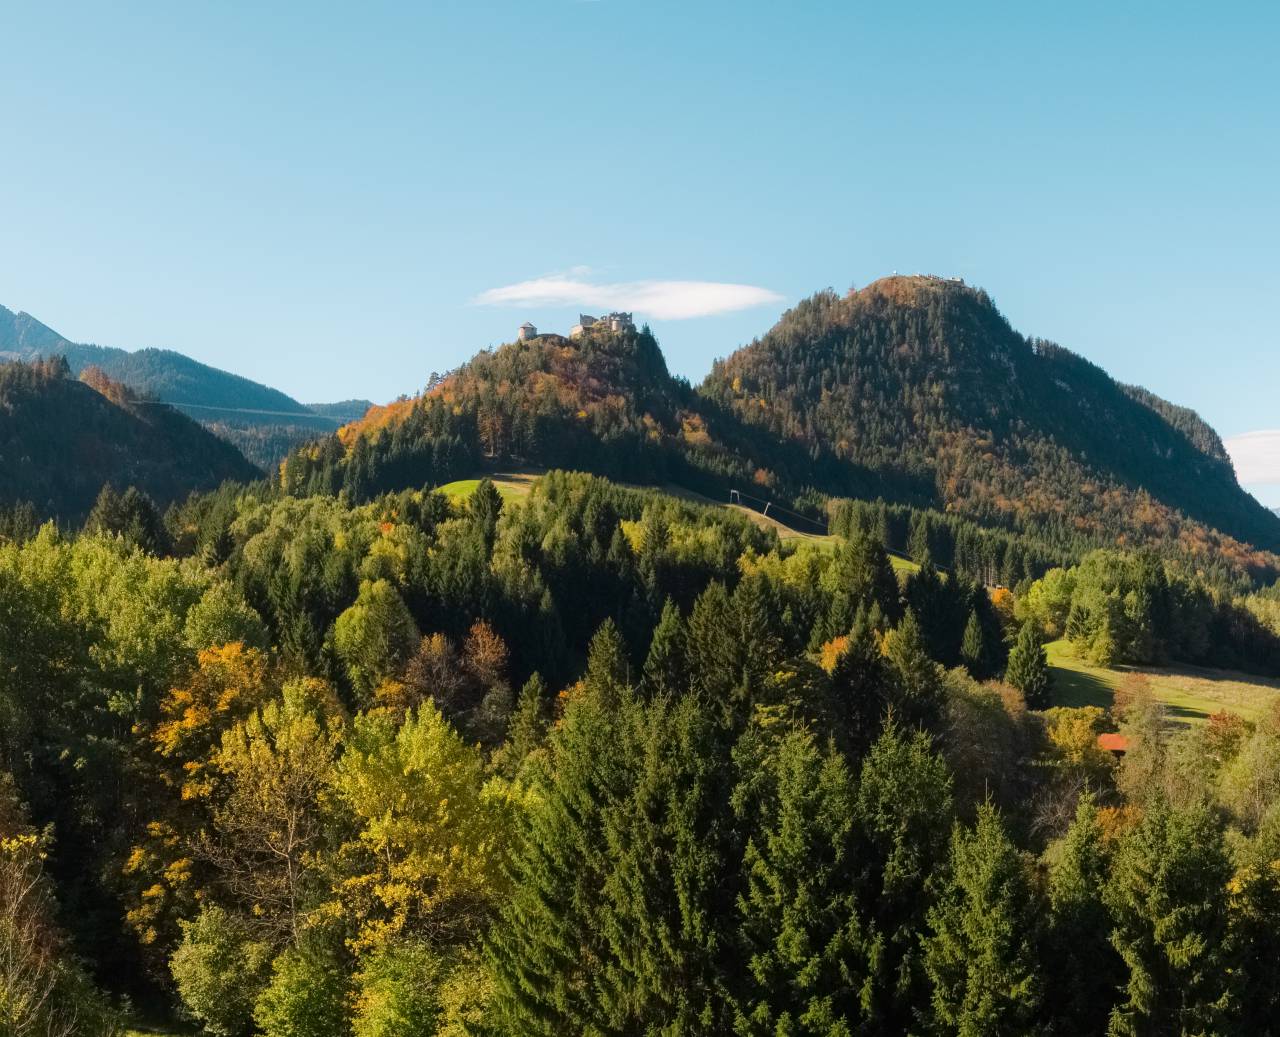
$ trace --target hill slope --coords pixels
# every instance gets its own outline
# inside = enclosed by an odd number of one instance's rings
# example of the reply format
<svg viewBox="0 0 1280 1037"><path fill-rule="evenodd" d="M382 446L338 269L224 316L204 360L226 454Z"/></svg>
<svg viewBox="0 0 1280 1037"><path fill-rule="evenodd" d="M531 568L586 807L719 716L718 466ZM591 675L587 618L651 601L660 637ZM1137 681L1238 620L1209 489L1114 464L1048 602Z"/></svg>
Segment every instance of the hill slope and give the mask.
<svg viewBox="0 0 1280 1037"><path fill-rule="evenodd" d="M1197 540L1215 531L1270 551L1280 550L1280 522L1240 489L1220 439L1194 412L1167 403L1144 390L1119 385L1095 365L1050 342L1026 339L1011 328L984 292L943 279L894 277L843 297L824 291L795 307L766 335L716 365L701 390L710 400L773 434L869 467L891 478L931 482L935 504L989 523L1048 532L1060 540L1079 534L1103 541Z"/></svg>
<svg viewBox="0 0 1280 1037"><path fill-rule="evenodd" d="M121 489L133 484L162 506L195 490L210 489L229 479L248 480L262 475L237 450L172 408L143 401L125 387L91 371L84 376L95 386L71 379L67 365L55 360L30 363L14 362L0 365L0 505L30 500L41 515L75 522L86 515L103 485L109 483Z"/></svg>

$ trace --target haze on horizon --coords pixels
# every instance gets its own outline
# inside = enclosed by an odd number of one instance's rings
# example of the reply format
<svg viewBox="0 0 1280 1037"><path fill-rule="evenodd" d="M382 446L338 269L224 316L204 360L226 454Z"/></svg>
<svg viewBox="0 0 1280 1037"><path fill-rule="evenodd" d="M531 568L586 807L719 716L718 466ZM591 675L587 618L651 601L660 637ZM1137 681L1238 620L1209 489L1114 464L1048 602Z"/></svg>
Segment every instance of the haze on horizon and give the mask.
<svg viewBox="0 0 1280 1037"><path fill-rule="evenodd" d="M479 5L372 4L359 13L322 3L299 15L235 4L195 12L148 4L118 11L77 4L9 11L0 92L15 149L0 176L0 303L29 312L71 339L124 347L165 346L308 399L391 398L513 335L521 320L564 331L582 310L629 308L652 324L673 369L698 381L719 357L766 330L785 307L827 285L843 290L895 271L956 275L987 289L1018 331L1059 341L1125 380L1200 411L1231 443L1258 498L1280 505L1280 435L1272 388L1280 382L1280 348L1273 319L1280 157L1273 55L1280 15L1271 5L1052 11L926 4L903 10L820 3L798 13L762 3L510 2Z"/></svg>

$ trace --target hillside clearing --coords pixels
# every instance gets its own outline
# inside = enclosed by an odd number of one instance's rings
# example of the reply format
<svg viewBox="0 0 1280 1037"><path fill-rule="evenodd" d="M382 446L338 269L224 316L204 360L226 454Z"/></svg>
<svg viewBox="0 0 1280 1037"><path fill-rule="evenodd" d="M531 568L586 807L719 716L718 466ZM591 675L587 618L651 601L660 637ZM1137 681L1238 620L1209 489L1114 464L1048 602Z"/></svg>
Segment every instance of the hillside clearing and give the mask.
<svg viewBox="0 0 1280 1037"><path fill-rule="evenodd" d="M1054 680L1054 704L1069 707L1092 706L1111 707L1116 689L1126 680L1134 675L1146 677L1153 696L1165 706L1171 721L1183 725L1199 724L1218 711L1231 712L1247 720L1256 720L1268 709L1273 707L1280 692L1280 680L1272 679L1230 671L1188 667L1159 668L1149 667L1100 667L1079 658L1067 641L1055 641L1045 646Z"/></svg>
<svg viewBox="0 0 1280 1037"><path fill-rule="evenodd" d="M474 493L483 479L487 478L492 482L504 500L513 499L522 499L528 495L533 484L542 473L538 471L517 471L488 473L474 478L458 480L439 486L436 490L455 502L465 501Z"/></svg>

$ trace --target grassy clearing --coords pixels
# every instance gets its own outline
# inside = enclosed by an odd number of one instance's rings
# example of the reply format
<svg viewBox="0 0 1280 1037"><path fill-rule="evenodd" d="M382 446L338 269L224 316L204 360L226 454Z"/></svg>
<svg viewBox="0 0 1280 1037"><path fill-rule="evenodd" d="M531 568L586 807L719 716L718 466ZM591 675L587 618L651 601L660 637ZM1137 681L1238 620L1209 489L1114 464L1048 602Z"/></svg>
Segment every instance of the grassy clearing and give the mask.
<svg viewBox="0 0 1280 1037"><path fill-rule="evenodd" d="M1091 705L1107 708L1112 704L1115 690L1127 678L1135 674L1145 676L1154 697L1165 705L1170 719L1176 723L1189 725L1202 723L1213 713L1227 711L1253 721L1273 706L1280 691L1280 681L1236 672L1189 667L1157 668L1122 667L1103 668L1080 659L1066 641L1057 641L1045 646L1054 679L1054 704L1075 707Z"/></svg>
<svg viewBox="0 0 1280 1037"><path fill-rule="evenodd" d="M541 473L532 471L514 471L512 472L497 472L480 477L455 481L436 488L439 492L456 502L465 501L475 492L483 478L489 478L504 500L518 500L527 496L533 483Z"/></svg>

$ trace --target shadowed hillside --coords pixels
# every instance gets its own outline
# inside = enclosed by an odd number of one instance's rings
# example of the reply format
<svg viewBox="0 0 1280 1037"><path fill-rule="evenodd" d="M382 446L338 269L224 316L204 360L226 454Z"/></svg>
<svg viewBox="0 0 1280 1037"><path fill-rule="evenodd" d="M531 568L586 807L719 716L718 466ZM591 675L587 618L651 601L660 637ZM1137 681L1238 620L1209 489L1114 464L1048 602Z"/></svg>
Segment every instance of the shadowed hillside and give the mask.
<svg viewBox="0 0 1280 1037"><path fill-rule="evenodd" d="M103 485L136 486L162 506L195 490L210 490L226 480L252 480L262 474L235 449L174 409L148 401L94 369L86 371L81 382L72 379L66 362L61 359L28 363L16 362L0 365L0 504L30 501L40 515L78 522L89 511Z"/></svg>

